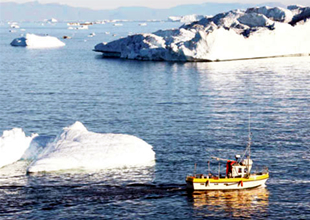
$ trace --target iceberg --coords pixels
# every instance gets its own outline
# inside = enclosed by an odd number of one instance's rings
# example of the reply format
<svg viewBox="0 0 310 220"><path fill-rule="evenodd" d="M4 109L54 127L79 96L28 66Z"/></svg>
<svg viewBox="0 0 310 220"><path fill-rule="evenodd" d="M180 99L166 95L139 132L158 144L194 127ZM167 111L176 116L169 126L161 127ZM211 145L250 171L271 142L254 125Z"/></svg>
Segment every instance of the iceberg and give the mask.
<svg viewBox="0 0 310 220"><path fill-rule="evenodd" d="M101 134L88 131L81 122L77 122L72 125L63 129L63 132L51 143L44 150L32 163L27 170L28 173L57 171L62 170L95 170L124 167L149 166L154 165L155 157L155 153L152 149L152 146L140 139L134 136L123 134Z"/></svg>
<svg viewBox="0 0 310 220"><path fill-rule="evenodd" d="M25 151L29 148L30 144L35 137L39 135L35 134L30 135L32 136L27 137L21 128L13 128L12 130L8 130L4 131L2 136L0 138L0 168L7 165L11 164L21 159Z"/></svg>
<svg viewBox="0 0 310 220"><path fill-rule="evenodd" d="M64 43L55 37L49 36L40 36L33 34L31 34L27 33L25 37L18 38L14 39L11 43L11 46L19 46L33 48L47 48L60 47L65 46L65 43Z"/></svg>
<svg viewBox="0 0 310 220"><path fill-rule="evenodd" d="M57 23L59 21L57 19L53 18L49 19L48 19L45 21L52 23Z"/></svg>
<svg viewBox="0 0 310 220"><path fill-rule="evenodd" d="M184 24L179 29L160 30L153 33L145 34L136 34L107 43L100 43L95 46L94 51L103 53L103 56L140 60L184 62L190 61L194 62L201 61L219 61L289 56L310 56L310 40L308 36L310 32L310 7L306 7L294 5L286 9L278 7L269 7L265 6L261 7L250 8L246 10L234 10L218 14L212 17L205 17L189 24Z"/></svg>
<svg viewBox="0 0 310 220"><path fill-rule="evenodd" d="M181 16L169 16L168 19L168 21L173 22L180 22L181 18Z"/></svg>
<svg viewBox="0 0 310 220"><path fill-rule="evenodd" d="M201 20L203 18L205 18L205 16L201 15L191 14L193 15L188 15L177 17L179 16L171 16L167 19L169 20L167 21L174 22L189 23Z"/></svg>

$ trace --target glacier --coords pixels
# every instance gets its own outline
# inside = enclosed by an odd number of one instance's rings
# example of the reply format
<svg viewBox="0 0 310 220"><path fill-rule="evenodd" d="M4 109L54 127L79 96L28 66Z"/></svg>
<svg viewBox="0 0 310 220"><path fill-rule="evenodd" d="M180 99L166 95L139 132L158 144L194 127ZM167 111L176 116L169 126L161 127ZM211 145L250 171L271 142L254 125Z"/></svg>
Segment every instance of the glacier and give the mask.
<svg viewBox="0 0 310 220"><path fill-rule="evenodd" d="M136 34L107 43L100 43L95 46L94 51L103 53L103 57L111 57L127 59L155 61L191 62L208 61L220 61L274 57L289 56L310 56L310 40L308 36L310 32L310 7L305 7L297 5L291 5L286 8L288 9L277 7L272 8L267 6L251 8L245 10L234 10L227 12L218 14L212 17L205 17L198 21L182 25L179 29L160 30L153 33L143 34Z"/></svg>
<svg viewBox="0 0 310 220"><path fill-rule="evenodd" d="M26 136L22 129L20 128L14 128L11 130L7 130L3 132L3 134L0 138L0 168L13 163L21 159L26 150L28 149L33 139L39 135L37 134L33 134L30 136Z"/></svg>
<svg viewBox="0 0 310 220"><path fill-rule="evenodd" d="M153 166L155 163L155 153L152 149L152 146L141 139L131 135L121 134L105 134L89 132L81 122L75 122L74 124L63 129L63 131L53 142L49 143L42 153L31 163L27 169L27 173L48 172L66 170L96 170L127 167L148 166Z"/></svg>
<svg viewBox="0 0 310 220"><path fill-rule="evenodd" d="M65 46L65 43L64 43L57 38L56 37L48 36L41 36L27 33L24 37L14 39L11 43L11 46L19 46L31 48L49 48L60 47Z"/></svg>

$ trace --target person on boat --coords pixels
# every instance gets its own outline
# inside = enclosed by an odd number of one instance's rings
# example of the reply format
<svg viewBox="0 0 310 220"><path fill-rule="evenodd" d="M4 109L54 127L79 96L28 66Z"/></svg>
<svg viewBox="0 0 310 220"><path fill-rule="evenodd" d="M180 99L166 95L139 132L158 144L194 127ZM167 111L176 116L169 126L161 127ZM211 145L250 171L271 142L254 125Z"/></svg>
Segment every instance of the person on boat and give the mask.
<svg viewBox="0 0 310 220"><path fill-rule="evenodd" d="M231 178L232 176L232 168L233 164L239 163L238 162L238 161L240 157L240 155L236 155L236 157L235 155L236 161L232 160L227 160L226 167L226 177Z"/></svg>
<svg viewBox="0 0 310 220"><path fill-rule="evenodd" d="M222 161L226 161L226 177L231 178L232 176L232 169L234 164L238 165L239 164L238 160L240 159L240 155L237 155L235 156L236 160L232 160L224 159L216 157L212 157L219 161L221 160Z"/></svg>
<svg viewBox="0 0 310 220"><path fill-rule="evenodd" d="M226 167L226 176L229 178L233 177L232 176L232 165L236 163L237 163L237 161L231 160L227 160Z"/></svg>

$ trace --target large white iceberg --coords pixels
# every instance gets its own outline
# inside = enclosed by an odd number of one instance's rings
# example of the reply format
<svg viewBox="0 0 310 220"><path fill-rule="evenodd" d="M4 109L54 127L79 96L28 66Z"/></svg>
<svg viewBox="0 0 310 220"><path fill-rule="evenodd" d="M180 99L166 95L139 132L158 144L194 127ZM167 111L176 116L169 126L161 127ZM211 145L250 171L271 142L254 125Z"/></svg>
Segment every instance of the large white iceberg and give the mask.
<svg viewBox="0 0 310 220"><path fill-rule="evenodd" d="M310 8L295 5L284 9L279 7L271 8L266 6L262 7L250 8L246 10L235 10L219 14L212 17L206 17L196 22L183 25L178 29L162 30L149 34L138 34L107 43L101 43L96 45L94 50L98 52L102 52L104 56L122 58L126 59L166 61L217 61L243 59L259 58L298 55L310 55Z"/></svg>
<svg viewBox="0 0 310 220"><path fill-rule="evenodd" d="M18 38L14 39L11 43L11 46L19 46L33 48L47 48L60 47L65 46L65 43L64 43L57 38L56 37L48 36L40 36L33 34L29 34L27 33L25 37Z"/></svg>
<svg viewBox="0 0 310 220"><path fill-rule="evenodd" d="M24 153L28 148L33 139L38 135L36 134L31 134L33 135L27 137L23 131L19 128L15 128L13 129L4 131L2 136L0 138L0 168L7 165L15 162L22 158L22 157Z"/></svg>
<svg viewBox="0 0 310 220"><path fill-rule="evenodd" d="M89 170L95 170L120 167L145 166L154 165L155 155L151 145L140 139L134 136L122 134L103 134L91 132L88 131L81 122L77 122L69 127L64 128L62 134L56 138L54 142L50 144L40 156L28 167L27 171L31 173L36 172L45 172L76 169Z"/></svg>

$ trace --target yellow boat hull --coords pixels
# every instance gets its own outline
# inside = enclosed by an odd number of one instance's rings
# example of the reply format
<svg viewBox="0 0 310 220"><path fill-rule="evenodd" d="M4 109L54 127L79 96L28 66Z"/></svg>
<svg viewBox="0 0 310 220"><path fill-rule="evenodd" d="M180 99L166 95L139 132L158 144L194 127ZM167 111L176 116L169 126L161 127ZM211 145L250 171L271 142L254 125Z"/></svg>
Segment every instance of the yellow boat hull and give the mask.
<svg viewBox="0 0 310 220"><path fill-rule="evenodd" d="M250 175L248 178L210 178L202 176L197 175L195 176L189 176L186 178L187 188L188 190L192 190L194 191L198 190L202 191L209 190L235 190L248 189L260 187L264 187L266 182L267 181L269 177L269 173L259 175L255 174Z"/></svg>

